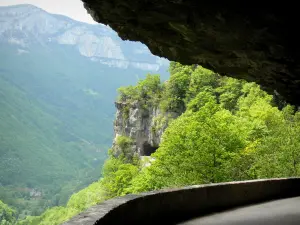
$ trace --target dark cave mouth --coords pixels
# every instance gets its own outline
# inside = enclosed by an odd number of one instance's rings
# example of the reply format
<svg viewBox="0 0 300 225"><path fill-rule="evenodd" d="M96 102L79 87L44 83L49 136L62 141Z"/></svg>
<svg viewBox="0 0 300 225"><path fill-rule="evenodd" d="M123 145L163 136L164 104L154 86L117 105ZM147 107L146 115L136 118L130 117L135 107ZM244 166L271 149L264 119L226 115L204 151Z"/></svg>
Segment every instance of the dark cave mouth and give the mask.
<svg viewBox="0 0 300 225"><path fill-rule="evenodd" d="M152 146L147 142L146 142L142 145L142 149L141 156L149 156L156 151L158 147L154 147Z"/></svg>

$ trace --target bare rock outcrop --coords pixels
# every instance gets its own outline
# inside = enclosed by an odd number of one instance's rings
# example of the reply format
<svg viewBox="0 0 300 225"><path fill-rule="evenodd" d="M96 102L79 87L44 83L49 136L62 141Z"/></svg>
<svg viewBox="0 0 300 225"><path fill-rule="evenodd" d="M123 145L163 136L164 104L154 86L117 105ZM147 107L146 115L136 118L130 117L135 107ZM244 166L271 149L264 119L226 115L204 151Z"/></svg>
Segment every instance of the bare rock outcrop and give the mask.
<svg viewBox="0 0 300 225"><path fill-rule="evenodd" d="M123 136L128 137L132 140L131 149L131 153L136 153L140 156L150 156L159 146L163 132L167 127L170 121L174 119L180 115L179 113L171 112L162 113L157 107L148 106L137 101L136 101L132 103L124 102L116 102L115 104L117 109L116 116L114 124L114 129L115 137L113 143L113 149L116 154L118 154L118 148L117 141L118 137Z"/></svg>

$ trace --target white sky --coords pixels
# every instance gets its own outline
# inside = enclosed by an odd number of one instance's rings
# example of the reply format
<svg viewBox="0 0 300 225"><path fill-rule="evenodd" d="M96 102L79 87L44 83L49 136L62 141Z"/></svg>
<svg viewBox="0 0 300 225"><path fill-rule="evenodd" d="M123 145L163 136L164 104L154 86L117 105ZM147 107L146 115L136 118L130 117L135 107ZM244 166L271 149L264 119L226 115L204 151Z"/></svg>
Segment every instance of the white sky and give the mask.
<svg viewBox="0 0 300 225"><path fill-rule="evenodd" d="M80 21L88 23L95 23L94 21L83 6L83 3L79 0L0 0L0 6L4 6L22 4L31 4L43 9L51 13L60 14L70 17L78 21Z"/></svg>

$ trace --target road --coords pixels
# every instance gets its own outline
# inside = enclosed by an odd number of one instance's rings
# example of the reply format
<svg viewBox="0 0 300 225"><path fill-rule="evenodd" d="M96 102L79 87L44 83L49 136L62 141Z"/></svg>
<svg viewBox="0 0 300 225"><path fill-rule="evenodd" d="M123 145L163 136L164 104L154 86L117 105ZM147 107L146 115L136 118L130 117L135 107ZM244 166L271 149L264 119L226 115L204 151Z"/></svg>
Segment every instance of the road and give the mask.
<svg viewBox="0 0 300 225"><path fill-rule="evenodd" d="M180 223L180 225L300 225L300 197L294 197L296 198L291 198L273 201L268 202L260 204L248 206L227 211L219 213L212 214L204 217L200 217L186 222Z"/></svg>

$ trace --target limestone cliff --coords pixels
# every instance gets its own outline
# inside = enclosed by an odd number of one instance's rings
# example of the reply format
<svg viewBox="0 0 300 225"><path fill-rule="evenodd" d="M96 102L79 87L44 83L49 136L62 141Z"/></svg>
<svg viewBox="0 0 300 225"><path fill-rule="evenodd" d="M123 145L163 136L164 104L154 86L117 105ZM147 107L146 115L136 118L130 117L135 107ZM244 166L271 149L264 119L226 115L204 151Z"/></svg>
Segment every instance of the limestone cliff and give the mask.
<svg viewBox="0 0 300 225"><path fill-rule="evenodd" d="M128 137L132 140L130 148L131 153L136 153L140 156L148 156L155 152L159 146L163 132L167 127L171 120L176 118L181 114L177 112L167 112L163 113L158 107L154 107L148 106L137 101L136 101L132 103L122 102L116 102L115 104L117 109L116 118L114 124L114 131L115 135L113 143L113 150L114 154L118 155L120 153L120 149L117 143L117 138L123 136Z"/></svg>

